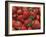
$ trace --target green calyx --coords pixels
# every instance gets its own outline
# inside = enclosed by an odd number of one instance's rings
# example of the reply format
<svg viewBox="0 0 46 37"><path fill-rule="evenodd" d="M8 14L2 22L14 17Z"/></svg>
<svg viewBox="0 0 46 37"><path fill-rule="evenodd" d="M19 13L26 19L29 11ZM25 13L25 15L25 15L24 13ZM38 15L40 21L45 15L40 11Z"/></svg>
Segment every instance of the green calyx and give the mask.
<svg viewBox="0 0 46 37"><path fill-rule="evenodd" d="M33 20L34 20L34 16L30 16L30 19Z"/></svg>
<svg viewBox="0 0 46 37"><path fill-rule="evenodd" d="M32 26L31 22L30 24L27 24L28 27Z"/></svg>

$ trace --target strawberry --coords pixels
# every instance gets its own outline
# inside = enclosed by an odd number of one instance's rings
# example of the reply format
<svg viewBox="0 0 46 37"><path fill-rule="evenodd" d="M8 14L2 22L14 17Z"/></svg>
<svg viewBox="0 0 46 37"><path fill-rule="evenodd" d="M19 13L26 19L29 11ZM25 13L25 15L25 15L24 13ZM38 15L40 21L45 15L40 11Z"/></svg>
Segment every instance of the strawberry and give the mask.
<svg viewBox="0 0 46 37"><path fill-rule="evenodd" d="M28 9L27 7L26 7L24 7L22 8L24 12L29 10Z"/></svg>
<svg viewBox="0 0 46 37"><path fill-rule="evenodd" d="M23 14L22 10L20 8L18 11L17 9L17 14Z"/></svg>
<svg viewBox="0 0 46 37"><path fill-rule="evenodd" d="M34 12L30 12L31 15L34 15Z"/></svg>
<svg viewBox="0 0 46 37"><path fill-rule="evenodd" d="M31 6L29 9L30 12L33 12L33 8Z"/></svg>
<svg viewBox="0 0 46 37"><path fill-rule="evenodd" d="M12 24L13 28L16 22L15 20L12 20Z"/></svg>
<svg viewBox="0 0 46 37"><path fill-rule="evenodd" d="M39 29L40 28L40 24L38 20L34 20L32 27L34 29Z"/></svg>
<svg viewBox="0 0 46 37"><path fill-rule="evenodd" d="M32 27L28 27L28 30L32 30Z"/></svg>
<svg viewBox="0 0 46 37"><path fill-rule="evenodd" d="M17 18L17 14L12 14L12 17L15 21Z"/></svg>
<svg viewBox="0 0 46 37"><path fill-rule="evenodd" d="M29 17L30 13L28 12L23 12L23 17L24 19Z"/></svg>
<svg viewBox="0 0 46 37"><path fill-rule="evenodd" d="M20 21L16 21L16 23L14 23L14 28L19 29L21 28L22 24Z"/></svg>
<svg viewBox="0 0 46 37"><path fill-rule="evenodd" d="M26 19L24 22L25 25L29 24L30 22L31 24L31 19Z"/></svg>
<svg viewBox="0 0 46 37"><path fill-rule="evenodd" d="M16 13L17 9L15 6L13 6L12 11L14 13Z"/></svg>
<svg viewBox="0 0 46 37"><path fill-rule="evenodd" d="M24 25L22 25L21 30L27 30L27 27Z"/></svg>
<svg viewBox="0 0 46 37"><path fill-rule="evenodd" d="M37 20L40 20L40 16L38 14L36 17Z"/></svg>
<svg viewBox="0 0 46 37"><path fill-rule="evenodd" d="M23 22L24 22L23 15L20 15L16 18L19 20Z"/></svg>
<svg viewBox="0 0 46 37"><path fill-rule="evenodd" d="M13 14L12 17L16 17L16 14Z"/></svg>
<svg viewBox="0 0 46 37"><path fill-rule="evenodd" d="M36 8L32 11L35 12L36 14L39 13L39 8Z"/></svg>
<svg viewBox="0 0 46 37"><path fill-rule="evenodd" d="M35 18L36 16L37 15L33 12L29 12L31 13L29 14Z"/></svg>

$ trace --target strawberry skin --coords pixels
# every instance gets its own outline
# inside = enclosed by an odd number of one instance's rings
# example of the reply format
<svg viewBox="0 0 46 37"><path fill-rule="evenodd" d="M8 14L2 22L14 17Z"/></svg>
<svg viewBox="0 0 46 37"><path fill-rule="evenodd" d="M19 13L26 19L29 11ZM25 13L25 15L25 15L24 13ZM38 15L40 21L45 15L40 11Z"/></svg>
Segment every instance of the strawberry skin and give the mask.
<svg viewBox="0 0 46 37"><path fill-rule="evenodd" d="M24 22L23 15L19 15L17 18L19 21Z"/></svg>
<svg viewBox="0 0 46 37"><path fill-rule="evenodd" d="M30 14L29 12L23 12L23 18L28 18Z"/></svg>
<svg viewBox="0 0 46 37"><path fill-rule="evenodd" d="M27 30L26 26L22 25L21 30Z"/></svg>
<svg viewBox="0 0 46 37"><path fill-rule="evenodd" d="M24 24L28 24L32 22L31 21L30 19L26 19L24 22Z"/></svg>
<svg viewBox="0 0 46 37"><path fill-rule="evenodd" d="M32 30L32 27L28 27L28 30Z"/></svg>
<svg viewBox="0 0 46 37"><path fill-rule="evenodd" d="M19 29L22 25L23 24L19 21L17 21L13 24L14 28Z"/></svg>
<svg viewBox="0 0 46 37"><path fill-rule="evenodd" d="M23 13L21 9L20 8L17 12L17 14L22 15Z"/></svg>
<svg viewBox="0 0 46 37"><path fill-rule="evenodd" d="M40 20L40 16L38 14L36 17L37 20Z"/></svg>
<svg viewBox="0 0 46 37"><path fill-rule="evenodd" d="M34 20L34 22L32 26L33 29L39 29L40 28L40 24L38 20Z"/></svg>

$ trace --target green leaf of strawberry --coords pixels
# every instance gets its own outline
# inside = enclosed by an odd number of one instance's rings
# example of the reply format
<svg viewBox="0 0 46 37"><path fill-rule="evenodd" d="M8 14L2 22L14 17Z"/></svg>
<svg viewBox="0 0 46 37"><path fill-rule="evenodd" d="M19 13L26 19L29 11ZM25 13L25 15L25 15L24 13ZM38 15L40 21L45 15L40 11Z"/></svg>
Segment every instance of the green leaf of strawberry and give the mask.
<svg viewBox="0 0 46 37"><path fill-rule="evenodd" d="M30 16L30 19L33 20L34 20L34 16Z"/></svg>
<svg viewBox="0 0 46 37"><path fill-rule="evenodd" d="M32 26L31 22L30 24L27 24L28 27Z"/></svg>

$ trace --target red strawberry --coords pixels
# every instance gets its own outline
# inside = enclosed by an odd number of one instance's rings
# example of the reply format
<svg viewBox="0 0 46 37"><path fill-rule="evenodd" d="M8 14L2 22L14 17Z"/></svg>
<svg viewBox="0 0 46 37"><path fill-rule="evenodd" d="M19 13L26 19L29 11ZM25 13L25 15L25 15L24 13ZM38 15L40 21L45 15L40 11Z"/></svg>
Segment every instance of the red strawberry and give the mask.
<svg viewBox="0 0 46 37"><path fill-rule="evenodd" d="M16 14L13 14L12 17L16 17Z"/></svg>
<svg viewBox="0 0 46 37"><path fill-rule="evenodd" d="M20 8L18 11L17 9L17 14L23 14L22 10Z"/></svg>
<svg viewBox="0 0 46 37"><path fill-rule="evenodd" d="M23 12L23 18L28 18L30 14L29 12Z"/></svg>
<svg viewBox="0 0 46 37"><path fill-rule="evenodd" d="M32 27L28 27L28 30L32 30Z"/></svg>
<svg viewBox="0 0 46 37"><path fill-rule="evenodd" d="M34 15L34 12L30 12L31 15Z"/></svg>
<svg viewBox="0 0 46 37"><path fill-rule="evenodd" d="M39 9L37 8L36 8L33 10L36 14L39 13Z"/></svg>
<svg viewBox="0 0 46 37"><path fill-rule="evenodd" d="M12 20L12 24L13 28L16 22L15 20Z"/></svg>
<svg viewBox="0 0 46 37"><path fill-rule="evenodd" d="M14 28L19 29L21 28L22 24L20 21L16 21L18 22L14 23Z"/></svg>
<svg viewBox="0 0 46 37"><path fill-rule="evenodd" d="M31 23L31 19L26 19L24 22L24 24L28 24Z"/></svg>
<svg viewBox="0 0 46 37"><path fill-rule="evenodd" d="M21 30L27 30L26 26L22 25Z"/></svg>
<svg viewBox="0 0 46 37"><path fill-rule="evenodd" d="M34 29L39 29L40 28L40 24L38 20L34 20L32 27Z"/></svg>
<svg viewBox="0 0 46 37"><path fill-rule="evenodd" d="M27 13L28 9L27 7L24 7L22 8L24 12L26 11Z"/></svg>
<svg viewBox="0 0 46 37"><path fill-rule="evenodd" d="M16 13L17 9L15 6L13 6L12 11L14 13Z"/></svg>
<svg viewBox="0 0 46 37"><path fill-rule="evenodd" d="M40 20L40 16L38 14L36 17L37 20Z"/></svg>
<svg viewBox="0 0 46 37"><path fill-rule="evenodd" d="M23 22L24 22L23 15L20 15L16 18L19 20Z"/></svg>
<svg viewBox="0 0 46 37"><path fill-rule="evenodd" d="M30 12L30 15L36 17L36 14L34 12Z"/></svg>

